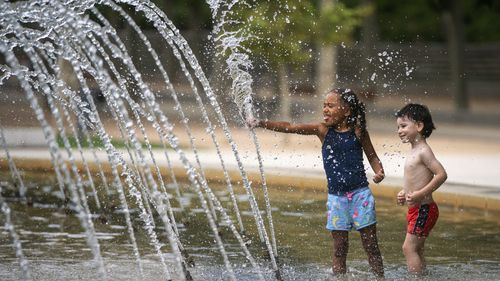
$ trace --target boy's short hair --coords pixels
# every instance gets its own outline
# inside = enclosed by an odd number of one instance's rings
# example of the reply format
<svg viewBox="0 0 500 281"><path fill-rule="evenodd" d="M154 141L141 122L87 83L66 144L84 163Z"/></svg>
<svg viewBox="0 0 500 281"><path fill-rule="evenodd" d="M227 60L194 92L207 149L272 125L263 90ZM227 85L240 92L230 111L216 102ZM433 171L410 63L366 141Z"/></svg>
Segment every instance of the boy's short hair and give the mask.
<svg viewBox="0 0 500 281"><path fill-rule="evenodd" d="M410 103L406 105L398 111L396 112L395 117L406 117L416 122L422 122L424 126L422 133L424 138L428 138L431 134L435 127L429 110L427 106L419 104Z"/></svg>

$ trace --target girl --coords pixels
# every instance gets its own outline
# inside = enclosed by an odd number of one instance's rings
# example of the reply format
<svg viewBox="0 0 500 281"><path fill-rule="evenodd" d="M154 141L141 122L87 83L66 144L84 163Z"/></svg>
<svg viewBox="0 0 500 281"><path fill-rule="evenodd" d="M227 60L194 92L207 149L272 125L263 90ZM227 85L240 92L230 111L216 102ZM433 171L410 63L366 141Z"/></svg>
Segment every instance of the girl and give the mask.
<svg viewBox="0 0 500 281"><path fill-rule="evenodd" d="M254 118L247 119L247 125L252 128L259 127L279 132L309 135L315 135L320 139L322 146L323 163L328 183L328 198L327 207L328 211L326 228L330 230L334 242L333 249L333 261L332 268L335 275L346 274L346 259L348 251L348 232L354 228L360 232L363 246L368 256L369 263L374 274L380 278L384 275L382 259L378 245L376 230L376 219L374 198L369 188L363 163L363 150L375 174L372 180L376 183L382 182L384 175L383 167L374 149L366 128L365 107L358 99L354 92L348 89L337 89L329 92L326 97L323 104L323 122L307 124L292 124L288 122L261 121Z"/></svg>

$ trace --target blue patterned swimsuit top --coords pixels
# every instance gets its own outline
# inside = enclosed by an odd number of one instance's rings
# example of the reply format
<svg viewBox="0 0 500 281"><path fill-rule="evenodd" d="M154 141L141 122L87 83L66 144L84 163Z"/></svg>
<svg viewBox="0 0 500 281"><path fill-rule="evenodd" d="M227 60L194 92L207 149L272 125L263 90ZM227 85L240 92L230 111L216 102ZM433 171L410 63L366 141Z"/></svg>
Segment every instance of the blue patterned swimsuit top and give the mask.
<svg viewBox="0 0 500 281"><path fill-rule="evenodd" d="M328 190L329 194L338 195L342 195L360 188L367 187L368 183L363 162L363 150L360 142L353 131L341 132L336 132L333 128L329 128L324 140L322 147L323 164L328 183Z"/></svg>

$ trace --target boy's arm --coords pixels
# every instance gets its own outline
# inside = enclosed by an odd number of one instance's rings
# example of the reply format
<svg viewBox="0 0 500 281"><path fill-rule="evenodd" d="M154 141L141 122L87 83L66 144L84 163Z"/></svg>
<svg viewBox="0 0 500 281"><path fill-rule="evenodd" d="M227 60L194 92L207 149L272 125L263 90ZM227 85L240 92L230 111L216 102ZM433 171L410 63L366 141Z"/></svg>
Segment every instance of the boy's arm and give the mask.
<svg viewBox="0 0 500 281"><path fill-rule="evenodd" d="M424 166L434 175L432 179L423 187L421 189L409 194L407 194L406 201L410 204L421 202L424 198L429 196L445 182L447 178L447 174L445 170L439 161L435 157L430 147L426 147L419 155L419 159Z"/></svg>
<svg viewBox="0 0 500 281"><path fill-rule="evenodd" d="M363 134L362 132L361 143L366 156L375 174L373 178L374 183L378 183L380 182L384 179L385 175L382 164L377 154L376 153L368 133L366 130Z"/></svg>
<svg viewBox="0 0 500 281"><path fill-rule="evenodd" d="M421 189L417 192L421 194L422 198L426 196L430 195L436 190L445 182L447 178L447 174L444 168L440 162L436 158L430 147L424 150L420 153L420 158L423 164L431 171L434 176L430 182L428 183Z"/></svg>

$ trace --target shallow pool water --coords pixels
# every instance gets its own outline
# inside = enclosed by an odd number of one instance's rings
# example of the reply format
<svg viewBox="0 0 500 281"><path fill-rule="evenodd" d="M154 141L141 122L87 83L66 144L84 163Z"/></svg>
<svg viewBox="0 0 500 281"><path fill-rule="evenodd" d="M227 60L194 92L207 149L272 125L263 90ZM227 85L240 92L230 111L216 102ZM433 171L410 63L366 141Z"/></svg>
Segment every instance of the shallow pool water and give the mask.
<svg viewBox="0 0 500 281"><path fill-rule="evenodd" d="M51 177L39 177L27 176L30 204L22 205L7 181L2 181L3 195L12 210L12 218L22 242L23 251L29 262L34 280L86 280L99 278L82 229L77 218L54 195L57 189ZM426 253L428 272L422 280L500 280L500 220L498 214L440 206L440 219L426 243ZM278 244L280 269L285 280L335 280L331 274L330 264L332 243L329 232L324 229L325 219L325 194L321 192L270 187L270 195L273 208L273 218ZM182 213L177 209L181 240L195 263L195 267L188 269L195 280L226 280L226 273L203 212L191 191L185 187L183 195L184 202L188 204L187 212ZM109 280L138 280L137 267L128 238L123 216L116 198L105 199L103 211L92 208L96 215L94 222ZM387 280L408 280L401 247L405 233L405 207L399 207L393 202L377 199L377 207L379 244L383 255ZM0 212L0 280L20 280L20 269L10 237L4 226L4 215ZM246 196L240 195L239 199L252 254L260 263L266 279L273 280L273 275L255 230L255 223ZM134 215L134 224L143 263L145 280L163 280L162 270L144 231L140 219ZM357 232L351 232L347 280L373 280ZM239 280L255 280L256 276L228 229L221 226L220 231ZM223 204L230 201L223 187L213 187ZM158 225L157 231L162 242L167 244L162 226ZM163 249L167 261L173 261L166 245ZM237 193L243 194L242 190L237 189Z"/></svg>

